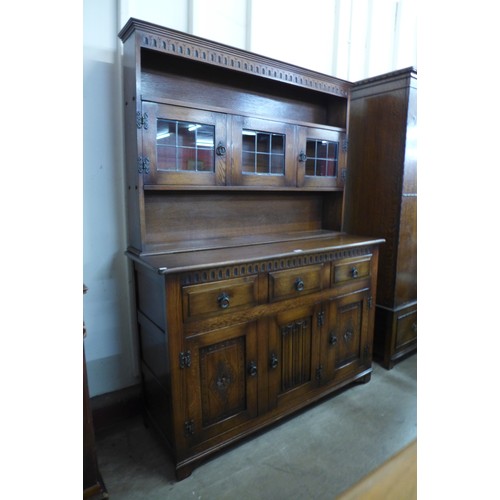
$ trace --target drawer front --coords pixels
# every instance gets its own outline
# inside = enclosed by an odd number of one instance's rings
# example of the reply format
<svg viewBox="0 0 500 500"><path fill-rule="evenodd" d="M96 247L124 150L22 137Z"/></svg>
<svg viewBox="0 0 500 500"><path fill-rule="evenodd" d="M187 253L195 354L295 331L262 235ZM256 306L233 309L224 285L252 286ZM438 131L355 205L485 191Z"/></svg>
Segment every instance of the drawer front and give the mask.
<svg viewBox="0 0 500 500"><path fill-rule="evenodd" d="M214 283L210 283L183 287L183 310L184 320L191 319L199 319L205 316L210 316L216 314L225 313L253 306L257 304L257 277L251 277L232 279Z"/></svg>
<svg viewBox="0 0 500 500"><path fill-rule="evenodd" d="M322 280L324 265L307 266L290 270L271 272L269 274L269 295L270 301L274 301L281 300L315 292L322 290Z"/></svg>
<svg viewBox="0 0 500 500"><path fill-rule="evenodd" d="M359 279L370 277L371 259L364 259L362 260L343 260L333 264L333 272L332 274L333 284L343 284Z"/></svg>
<svg viewBox="0 0 500 500"><path fill-rule="evenodd" d="M417 340L417 309L409 311L408 310L403 314L397 316L397 321L396 348L399 348L410 342Z"/></svg>

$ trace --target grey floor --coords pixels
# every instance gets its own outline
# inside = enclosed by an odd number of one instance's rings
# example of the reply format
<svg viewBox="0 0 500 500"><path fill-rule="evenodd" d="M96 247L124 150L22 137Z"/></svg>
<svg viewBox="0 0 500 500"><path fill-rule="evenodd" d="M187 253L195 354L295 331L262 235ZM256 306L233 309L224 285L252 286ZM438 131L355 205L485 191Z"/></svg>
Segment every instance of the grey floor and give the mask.
<svg viewBox="0 0 500 500"><path fill-rule="evenodd" d="M184 499L231 500L332 499L412 441L417 436L417 354L402 361L389 371L375 363L371 381L366 384L357 384L342 392L229 449L197 467L187 479L176 483L173 466L166 452L153 433L144 427L141 418L133 419L113 430L97 436L98 462L110 498L119 500L136 499Z"/></svg>

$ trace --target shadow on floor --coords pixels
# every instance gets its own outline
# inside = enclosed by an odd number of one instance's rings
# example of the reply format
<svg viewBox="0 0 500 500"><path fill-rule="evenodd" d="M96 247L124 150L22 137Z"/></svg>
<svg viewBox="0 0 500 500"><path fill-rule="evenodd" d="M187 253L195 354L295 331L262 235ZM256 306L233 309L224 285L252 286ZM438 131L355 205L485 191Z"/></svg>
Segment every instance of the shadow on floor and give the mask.
<svg viewBox="0 0 500 500"><path fill-rule="evenodd" d="M302 411L274 426L229 448L195 468L191 476L180 482L175 481L174 467L166 450L153 431L145 427L141 418L130 419L119 426L96 436L99 467L111 499L125 500L186 499L231 500L332 499L356 482L416 438L417 432L417 354L397 363L392 370L386 370L374 362L372 380L366 384L356 384Z"/></svg>

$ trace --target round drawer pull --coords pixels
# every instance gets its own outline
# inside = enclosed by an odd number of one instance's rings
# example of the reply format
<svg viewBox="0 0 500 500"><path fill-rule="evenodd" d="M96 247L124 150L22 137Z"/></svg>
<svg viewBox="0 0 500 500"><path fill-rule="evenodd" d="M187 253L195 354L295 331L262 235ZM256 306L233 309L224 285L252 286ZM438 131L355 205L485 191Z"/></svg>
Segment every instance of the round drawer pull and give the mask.
<svg viewBox="0 0 500 500"><path fill-rule="evenodd" d="M294 285L296 290L297 291L299 292L304 290L305 286L304 282L301 278L297 278Z"/></svg>
<svg viewBox="0 0 500 500"><path fill-rule="evenodd" d="M307 159L307 155L303 152L305 151L301 151L298 156L298 161L301 162L305 162Z"/></svg>
<svg viewBox="0 0 500 500"><path fill-rule="evenodd" d="M256 361L251 361L248 366L248 375L252 376L252 377L256 376L257 372L257 366L255 362Z"/></svg>
<svg viewBox="0 0 500 500"><path fill-rule="evenodd" d="M228 295L224 292L222 294L218 296L217 301L219 305L219 307L223 309L227 309L230 305L230 299Z"/></svg>
<svg viewBox="0 0 500 500"><path fill-rule="evenodd" d="M216 154L219 156L224 156L226 153L226 147L221 143L223 142L219 142L217 147L216 150Z"/></svg>
<svg viewBox="0 0 500 500"><path fill-rule="evenodd" d="M358 269L357 270L356 266L353 266L351 270L351 274L353 278L357 278L359 274Z"/></svg>

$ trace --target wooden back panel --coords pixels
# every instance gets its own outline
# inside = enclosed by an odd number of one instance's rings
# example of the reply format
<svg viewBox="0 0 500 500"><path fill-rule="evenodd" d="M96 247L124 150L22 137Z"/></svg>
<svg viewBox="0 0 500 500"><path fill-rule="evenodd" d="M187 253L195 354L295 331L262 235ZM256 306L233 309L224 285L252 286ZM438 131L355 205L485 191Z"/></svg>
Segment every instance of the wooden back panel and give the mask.
<svg viewBox="0 0 500 500"><path fill-rule="evenodd" d="M263 80L257 77L191 61L179 61L174 57L145 50L142 54L141 91L143 100L172 100L194 104L198 107L217 108L226 112L245 115L266 117L284 121L295 121L328 125L345 128L346 120L347 100L333 95L321 94L291 86L271 80Z"/></svg>
<svg viewBox="0 0 500 500"><path fill-rule="evenodd" d="M198 241L221 238L229 238L276 233L293 233L305 231L313 231L322 229L323 202L321 197L314 193L295 193L224 192L150 191L145 193L145 214L147 230L147 245L171 244L177 242Z"/></svg>

